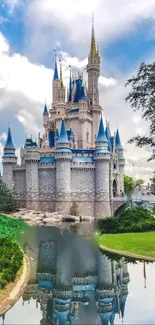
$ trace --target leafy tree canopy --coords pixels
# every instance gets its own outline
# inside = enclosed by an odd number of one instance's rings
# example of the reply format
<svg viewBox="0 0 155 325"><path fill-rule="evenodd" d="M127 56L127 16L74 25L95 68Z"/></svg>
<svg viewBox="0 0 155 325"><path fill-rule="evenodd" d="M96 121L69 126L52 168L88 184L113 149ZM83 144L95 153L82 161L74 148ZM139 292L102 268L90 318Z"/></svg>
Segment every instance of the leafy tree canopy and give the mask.
<svg viewBox="0 0 155 325"><path fill-rule="evenodd" d="M131 108L135 111L142 111L142 118L149 123L149 132L148 136L143 136L137 135L129 140L129 144L135 142L136 146L142 147L149 144L152 148L152 156L147 160L151 160L155 158L155 148L154 150L155 144L155 61L151 64L147 64L144 62L142 62L137 72L137 75L133 77L127 81L126 86L130 86L131 90L127 97L126 96L126 101L130 103Z"/></svg>
<svg viewBox="0 0 155 325"><path fill-rule="evenodd" d="M16 210L17 208L16 203L13 197L12 192L8 189L6 185L2 180L0 177L0 211L3 212L12 212Z"/></svg>
<svg viewBox="0 0 155 325"><path fill-rule="evenodd" d="M126 194L126 195L130 195L134 187L134 181L132 177L125 175L124 178L124 190Z"/></svg>
<svg viewBox="0 0 155 325"><path fill-rule="evenodd" d="M135 182L135 186L142 185L144 184L144 180L142 179L136 179Z"/></svg>

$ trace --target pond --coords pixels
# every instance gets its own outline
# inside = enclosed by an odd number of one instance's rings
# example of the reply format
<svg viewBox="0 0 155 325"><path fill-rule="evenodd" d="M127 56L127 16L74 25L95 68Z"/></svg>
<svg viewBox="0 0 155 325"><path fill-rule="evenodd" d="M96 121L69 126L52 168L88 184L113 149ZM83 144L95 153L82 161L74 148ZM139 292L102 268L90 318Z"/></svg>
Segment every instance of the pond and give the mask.
<svg viewBox="0 0 155 325"><path fill-rule="evenodd" d="M78 232L83 235L90 233L92 228L85 225L83 229L71 226L72 230L54 227L35 227L28 229L21 239L21 244L30 259L31 265L31 272L28 285L23 295L19 300L4 316L0 318L0 324L35 324L33 325L45 324L123 324L155 324L155 263L150 263L134 261L127 261L122 257L108 256L104 254L87 238L79 236Z"/></svg>

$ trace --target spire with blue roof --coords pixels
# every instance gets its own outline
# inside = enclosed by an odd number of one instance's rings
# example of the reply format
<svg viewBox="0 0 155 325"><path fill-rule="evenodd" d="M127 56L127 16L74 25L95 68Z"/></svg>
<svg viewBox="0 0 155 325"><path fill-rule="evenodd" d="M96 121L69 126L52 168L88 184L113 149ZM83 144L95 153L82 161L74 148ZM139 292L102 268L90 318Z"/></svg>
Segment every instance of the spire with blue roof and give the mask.
<svg viewBox="0 0 155 325"><path fill-rule="evenodd" d="M46 103L45 104L43 114L44 115L49 115Z"/></svg>
<svg viewBox="0 0 155 325"><path fill-rule="evenodd" d="M69 140L68 139L66 130L65 126L65 122L66 121L62 120L61 126L59 139L57 143L64 143L69 144Z"/></svg>
<svg viewBox="0 0 155 325"><path fill-rule="evenodd" d="M121 142L119 132L117 128L116 135L116 149L124 150L123 149Z"/></svg>
<svg viewBox="0 0 155 325"><path fill-rule="evenodd" d="M104 128L103 122L102 115L101 116L99 127L98 134L95 142L98 143L106 143L104 142L108 143L108 141L105 133Z"/></svg>
<svg viewBox="0 0 155 325"><path fill-rule="evenodd" d="M106 127L105 134L107 138L108 142L108 149L111 153L112 149L111 142L111 138L110 125L108 121L106 121Z"/></svg>
<svg viewBox="0 0 155 325"><path fill-rule="evenodd" d="M15 150L15 148L13 144L11 132L10 126L9 125L8 131L6 143L4 147L5 151L6 149L10 149Z"/></svg>
<svg viewBox="0 0 155 325"><path fill-rule="evenodd" d="M72 81L71 70L71 66L70 68L70 74L69 87L69 94L68 101L71 102L72 102Z"/></svg>
<svg viewBox="0 0 155 325"><path fill-rule="evenodd" d="M54 81L59 80L58 72L57 61L57 57L55 52L55 60L54 73L53 80L56 80Z"/></svg>

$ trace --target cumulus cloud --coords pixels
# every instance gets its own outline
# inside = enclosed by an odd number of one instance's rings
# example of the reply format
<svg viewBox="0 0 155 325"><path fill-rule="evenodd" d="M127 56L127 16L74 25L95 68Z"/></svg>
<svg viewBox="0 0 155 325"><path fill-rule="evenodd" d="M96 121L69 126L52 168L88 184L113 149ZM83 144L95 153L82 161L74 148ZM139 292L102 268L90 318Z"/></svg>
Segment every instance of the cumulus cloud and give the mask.
<svg viewBox="0 0 155 325"><path fill-rule="evenodd" d="M4 131L0 136L0 140L6 141L7 137L7 135Z"/></svg>
<svg viewBox="0 0 155 325"><path fill-rule="evenodd" d="M133 29L135 25L142 20L150 19L154 19L155 9L155 4L154 0L129 0L126 2L123 0L109 0L107 3L107 0L71 0L73 1L67 0L64 1L60 0L54 1L46 0L42 1L34 0L29 2L28 12L28 16L32 24L58 27L66 30L72 39L77 40L82 39L86 39L90 33L91 23L91 18L92 10L95 14L96 28L97 37L105 41L129 30Z"/></svg>

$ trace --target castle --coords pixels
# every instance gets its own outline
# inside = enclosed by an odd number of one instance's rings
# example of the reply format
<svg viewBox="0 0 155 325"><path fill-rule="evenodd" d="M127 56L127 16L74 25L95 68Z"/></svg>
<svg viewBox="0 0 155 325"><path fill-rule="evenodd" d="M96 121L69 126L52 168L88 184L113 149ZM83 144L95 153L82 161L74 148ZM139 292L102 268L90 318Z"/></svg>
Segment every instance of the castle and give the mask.
<svg viewBox="0 0 155 325"><path fill-rule="evenodd" d="M101 253L88 241L83 238L72 236L71 232L66 230L62 232L56 228L46 228L46 232L41 226L28 231L25 237L28 244L25 247L26 256L31 256L31 273L28 285L23 295L23 304L29 303L32 297L36 302L36 308L40 309L42 313L42 317L40 324L44 325L57 324L67 325L76 324L91 324L114 325L116 316L120 315L123 321L126 302L128 295L128 285L130 280L128 269L128 265L123 257L116 261Z"/></svg>
<svg viewBox="0 0 155 325"><path fill-rule="evenodd" d="M38 141L34 142L31 138L27 138L24 147L20 149L21 162L20 167L17 163L10 127L8 130L8 135L2 159L3 167L3 180L13 192L16 199L20 206L29 209L45 211L63 211L68 214L74 202L76 202L80 213L84 215L90 215L100 218L106 216L110 216L114 211L113 203L115 197L123 197L124 191L124 167L125 161L123 155L123 150L118 129L112 137L109 124L108 122L105 129L102 118L102 109L99 102L99 82L101 58L96 43L93 22L92 29L90 52L88 58L88 63L86 68L88 76L88 85L83 84L83 76L78 74L77 78L73 78L71 68L70 71L70 77L66 103L66 89L64 85L62 73L62 65L60 62L60 73L58 73L57 57L55 55L55 61L53 81L53 102L49 111L45 103L43 114L43 124L44 130L43 137L38 136Z"/></svg>

